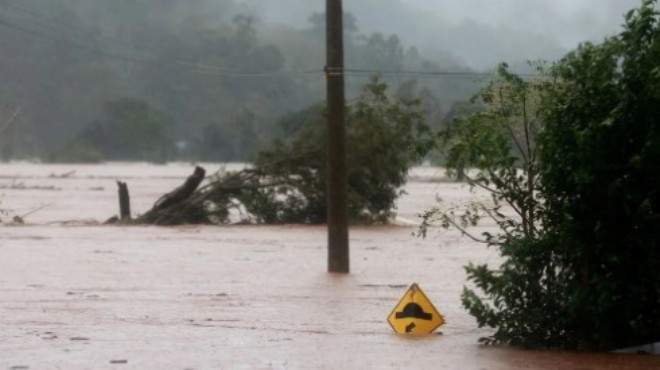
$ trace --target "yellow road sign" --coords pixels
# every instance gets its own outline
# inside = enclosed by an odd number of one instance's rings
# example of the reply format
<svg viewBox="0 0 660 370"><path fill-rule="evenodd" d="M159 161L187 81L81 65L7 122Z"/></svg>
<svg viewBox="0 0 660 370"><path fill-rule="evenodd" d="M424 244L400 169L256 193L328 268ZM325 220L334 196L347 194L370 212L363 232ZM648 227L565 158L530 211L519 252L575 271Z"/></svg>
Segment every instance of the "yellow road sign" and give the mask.
<svg viewBox="0 0 660 370"><path fill-rule="evenodd" d="M444 318L433 305L418 285L413 283L392 311L388 317L388 321L395 332L400 333L429 334L445 323Z"/></svg>

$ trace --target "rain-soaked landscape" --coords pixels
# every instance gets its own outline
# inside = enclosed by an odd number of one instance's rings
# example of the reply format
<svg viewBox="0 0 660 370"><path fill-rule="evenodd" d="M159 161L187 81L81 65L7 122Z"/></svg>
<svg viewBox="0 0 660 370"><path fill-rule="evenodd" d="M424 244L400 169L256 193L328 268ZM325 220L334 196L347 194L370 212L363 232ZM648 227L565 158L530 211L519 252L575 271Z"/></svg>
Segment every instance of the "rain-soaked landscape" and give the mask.
<svg viewBox="0 0 660 370"><path fill-rule="evenodd" d="M0 370L69 369L289 369L660 370L660 87L660 0L0 0Z"/></svg>
<svg viewBox="0 0 660 370"><path fill-rule="evenodd" d="M460 296L466 277L462 267L469 262L498 263L497 253L454 232L433 230L425 240L415 236L418 213L435 204L437 195L450 205L468 202L478 197L461 184L438 182L444 172L436 168L415 168L405 189L408 193L399 200L396 225L351 228L351 275L326 274L326 229L322 226L248 226L244 225L156 227L105 226L101 223L118 212L116 179L128 182L134 213L144 212L164 193L181 183L193 168L188 164L161 165L114 163L99 165L55 165L15 163L0 165L0 208L9 211L0 227L0 369L200 369L233 368L241 369L382 368L506 370L511 369L660 369L660 358L651 355L544 352L478 346L477 340L490 332L478 328L474 319L461 307ZM447 321L434 335L410 336L395 334L385 320L408 286L416 281ZM205 164L210 173L220 169L221 165ZM11 223L13 215L22 217L24 224Z"/></svg>

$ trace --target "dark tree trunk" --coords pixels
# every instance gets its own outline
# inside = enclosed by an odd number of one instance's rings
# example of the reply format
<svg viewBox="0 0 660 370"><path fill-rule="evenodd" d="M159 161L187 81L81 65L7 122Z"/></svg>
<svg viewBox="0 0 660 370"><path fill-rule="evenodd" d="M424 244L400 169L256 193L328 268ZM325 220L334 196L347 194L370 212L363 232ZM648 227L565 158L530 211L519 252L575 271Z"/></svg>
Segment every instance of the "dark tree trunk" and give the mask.
<svg viewBox="0 0 660 370"><path fill-rule="evenodd" d="M158 199L150 210L138 219L138 223L154 224L159 225L171 225L185 223L209 223L208 218L201 202L194 202L193 196L205 177L205 170L198 166L192 175L190 175L182 185Z"/></svg>
<svg viewBox="0 0 660 370"><path fill-rule="evenodd" d="M197 166L192 175L188 177L184 184L172 191L164 195L159 199L157 200L152 209L152 211L156 211L165 209L182 202L192 195L202 182L205 176L205 170L201 167Z"/></svg>
<svg viewBox="0 0 660 370"><path fill-rule="evenodd" d="M120 220L124 222L132 220L131 219L130 199L127 184L124 182L117 181L119 198L120 216Z"/></svg>

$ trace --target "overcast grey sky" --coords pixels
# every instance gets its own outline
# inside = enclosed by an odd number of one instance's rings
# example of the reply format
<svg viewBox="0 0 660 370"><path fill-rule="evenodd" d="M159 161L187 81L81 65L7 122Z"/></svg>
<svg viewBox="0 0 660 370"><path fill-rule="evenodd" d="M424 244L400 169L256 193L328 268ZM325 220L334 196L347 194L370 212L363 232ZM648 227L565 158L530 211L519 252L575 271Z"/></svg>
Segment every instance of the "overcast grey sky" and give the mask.
<svg viewBox="0 0 660 370"><path fill-rule="evenodd" d="M451 22L459 22L470 18L497 27L504 26L527 32L543 34L558 41L562 46L572 48L581 41L588 39L597 41L610 34L615 33L623 22L623 14L640 4L640 0L458 0L399 0L404 3L437 14L440 19ZM351 0L345 0L345 4L350 4Z"/></svg>
<svg viewBox="0 0 660 370"><path fill-rule="evenodd" d="M489 68L501 61L509 62L541 59L552 60L560 57L583 41L599 41L620 31L624 14L629 10L638 6L641 0L343 0L344 8L356 16L360 30L365 33L378 32L398 34L406 46L416 45L428 56L450 53L475 68ZM296 27L304 27L311 12L322 12L325 7L325 0L240 0L257 9L263 19L287 24Z"/></svg>

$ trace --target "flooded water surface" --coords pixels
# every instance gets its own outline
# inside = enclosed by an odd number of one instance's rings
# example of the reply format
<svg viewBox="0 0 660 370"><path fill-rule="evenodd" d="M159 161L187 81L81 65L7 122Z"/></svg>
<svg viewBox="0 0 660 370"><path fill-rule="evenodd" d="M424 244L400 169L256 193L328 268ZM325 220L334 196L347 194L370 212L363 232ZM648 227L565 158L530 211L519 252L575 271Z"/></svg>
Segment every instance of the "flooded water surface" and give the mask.
<svg viewBox="0 0 660 370"><path fill-rule="evenodd" d="M414 237L416 214L435 203L436 194L449 203L467 202L478 196L458 184L412 181L405 187L408 194L400 200L397 225L385 227L359 227L351 229L351 275L326 274L326 229L319 226L222 226L142 227L104 226L100 223L118 212L116 179L128 182L134 214L146 211L158 197L182 183L194 168L189 164L155 165L137 164L68 165L0 164L0 208L11 211L1 216L4 222L0 229L0 369L231 369L362 369L381 368L502 370L507 369L660 369L658 356L610 354L579 354L480 347L476 340L488 334L462 309L459 297L465 283L464 265L469 262L497 264L496 253L455 233L437 230L424 239ZM396 335L385 320L409 285L416 281L447 321L434 335L421 336ZM417 169L415 175L427 178L441 175L437 169ZM26 225L9 225L12 216L21 216ZM208 172L221 168L217 165L206 165Z"/></svg>

